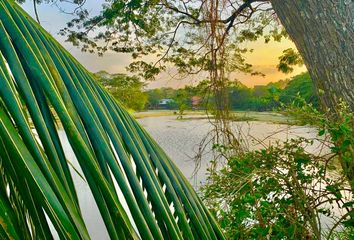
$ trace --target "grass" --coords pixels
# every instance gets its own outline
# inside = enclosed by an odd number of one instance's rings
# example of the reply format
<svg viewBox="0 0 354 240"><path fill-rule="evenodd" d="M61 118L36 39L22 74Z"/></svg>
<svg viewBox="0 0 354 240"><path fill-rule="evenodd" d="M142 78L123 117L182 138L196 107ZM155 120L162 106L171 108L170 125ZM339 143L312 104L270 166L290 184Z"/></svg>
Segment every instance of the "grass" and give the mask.
<svg viewBox="0 0 354 240"><path fill-rule="evenodd" d="M233 121L256 121L273 123L280 124L294 124L295 120L280 113L274 112L266 112L244 111L231 111ZM157 117L176 116L177 119L178 114L176 110L148 110L150 111L138 112L133 112L133 116L137 119L152 117ZM205 111L202 111L185 111L183 115L184 116L181 120L195 120L208 119L207 115L206 115ZM209 118L213 118L210 115Z"/></svg>
<svg viewBox="0 0 354 240"><path fill-rule="evenodd" d="M158 117L171 116L175 116L177 117L179 115L177 110L148 110L150 111L134 112L132 113L135 118L137 119L151 117ZM185 111L183 115L184 116L188 116L205 115L205 112L203 111Z"/></svg>
<svg viewBox="0 0 354 240"><path fill-rule="evenodd" d="M235 121L257 121L273 123L282 124L291 124L295 123L295 120L289 117L277 112L265 112L245 111L232 111L232 115L233 115Z"/></svg>

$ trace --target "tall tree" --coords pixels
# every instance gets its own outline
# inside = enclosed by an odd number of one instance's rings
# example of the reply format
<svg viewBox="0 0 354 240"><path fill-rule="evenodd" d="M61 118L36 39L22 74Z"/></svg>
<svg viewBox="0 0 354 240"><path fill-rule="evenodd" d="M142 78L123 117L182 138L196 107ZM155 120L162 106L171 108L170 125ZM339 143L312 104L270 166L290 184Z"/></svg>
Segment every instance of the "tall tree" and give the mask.
<svg viewBox="0 0 354 240"><path fill-rule="evenodd" d="M354 110L354 1L346 0L327 1L319 0L271 0L273 7L287 32L296 45L306 65L324 104L334 110L335 110L340 98L350 105L351 109Z"/></svg>
<svg viewBox="0 0 354 240"><path fill-rule="evenodd" d="M209 66L206 62L211 61L210 42L211 30L215 25L218 30L224 28L219 40L219 45L228 44L226 37L238 33L238 40L250 39L254 40L265 33L265 26L275 23L270 17L275 13L285 28L287 33L294 42L304 61L315 84L324 105L334 110L340 99L348 103L350 107L354 110L354 2L350 0L323 1L319 0L225 0L221 1L205 0L188 1L184 0L114 0L104 6L102 13L97 16L89 17L88 11L81 8L75 10L79 18L74 19L62 33L68 35L68 40L76 44L82 43L82 49L86 51L97 50L101 53L108 50L120 52L129 52L136 60L140 56L153 53L162 57L155 63L148 63L139 60L130 65L131 70L142 70L144 77L151 78L163 68L163 63L170 62L174 63L181 72L198 72L196 68L207 70ZM237 66L230 70L249 70L241 56L237 56ZM279 39L280 32L273 28L271 32L275 39ZM217 7L215 13L206 10L209 5ZM207 25L210 34L199 34ZM82 7L84 1L72 1ZM184 33L185 40L178 37L180 32ZM240 54L241 49L235 47L235 54ZM105 40L103 45L97 44L98 40ZM89 34L96 30L93 39ZM252 22L246 27L236 27ZM222 47L216 46L217 51L222 51ZM297 64L298 60L288 62ZM199 46L194 48L190 45Z"/></svg>
<svg viewBox="0 0 354 240"><path fill-rule="evenodd" d="M354 6L354 2L349 0L324 1L320 0L302 0L298 1L286 0L272 0L273 7L281 21L287 32L296 45L307 67L316 87L321 100L325 107L329 107L331 112L335 112L341 100L345 101L353 112L354 108ZM342 167L353 189L354 177L353 147L352 146L351 156L349 161L343 158L341 162ZM341 146L344 142L339 138L336 145Z"/></svg>
<svg viewBox="0 0 354 240"><path fill-rule="evenodd" d="M62 33L67 35L68 39L76 45L82 43L83 51L92 51L96 48L100 53L108 50L131 53L135 61L129 68L134 71L141 70L145 78L150 78L164 69L165 64L172 63L183 73L195 73L203 70L211 72L210 77L215 79L211 84L217 92L221 94L225 72L242 71L252 73L251 66L244 61L243 54L247 50L239 48L238 42L244 40L254 40L265 35L266 41L270 39L266 26L273 27L268 32L278 41L285 32L279 30L274 20L275 13L285 28L286 32L295 43L308 69L323 104L334 111L340 99L344 100L353 111L354 109L354 2L349 0L334 0L330 1L314 0L195 0L114 0L105 5L102 12L98 16L88 17L88 11L84 10L78 12L78 18L74 19ZM156 54L160 59L154 63L147 63L138 58L148 54ZM281 64L299 64L298 57L287 50L287 60ZM354 168L354 163L350 162L345 164L349 174ZM353 175L348 175L349 179L354 179ZM219 74L216 78L215 73Z"/></svg>
<svg viewBox="0 0 354 240"><path fill-rule="evenodd" d="M98 80L113 96L115 98L123 104L126 108L134 110L139 111L144 109L147 101L147 94L143 92L145 85L138 77L133 76L129 76L125 74L110 74L104 71L99 72L94 74Z"/></svg>

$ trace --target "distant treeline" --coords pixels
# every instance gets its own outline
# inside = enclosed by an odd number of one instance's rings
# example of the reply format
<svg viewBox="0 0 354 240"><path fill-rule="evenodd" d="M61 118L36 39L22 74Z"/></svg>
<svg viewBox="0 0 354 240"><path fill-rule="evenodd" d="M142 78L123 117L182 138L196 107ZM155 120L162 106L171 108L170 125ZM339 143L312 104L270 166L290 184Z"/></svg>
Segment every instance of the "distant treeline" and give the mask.
<svg viewBox="0 0 354 240"><path fill-rule="evenodd" d="M144 90L145 85L139 78L128 76L124 74L112 74L102 71L95 74L101 84L117 99L128 108L139 111L147 109L167 109L176 110L199 109L201 110L206 108L213 109L213 100L214 96L210 93L208 80L201 81L197 86L187 86L181 89L165 88L161 88L149 90ZM226 92L231 110L269 111L282 105L291 103L299 97L312 104L316 107L318 106L318 99L311 79L308 73L304 73L289 79L280 81L266 85L261 85L250 88L237 81L228 81L228 88Z"/></svg>
<svg viewBox="0 0 354 240"><path fill-rule="evenodd" d="M228 98L231 110L269 111L281 106L283 104L289 104L295 101L296 102L299 97L309 103L312 103L316 108L318 105L318 98L315 92L313 83L308 73L304 73L289 79L280 81L266 85L261 85L250 88L237 81L230 81L226 93L228 94ZM149 90L146 92L148 96L147 108L152 109L199 109L212 108L211 104L213 101L212 99L214 96L208 92L208 80L200 82L196 87L188 86L182 89L162 88Z"/></svg>

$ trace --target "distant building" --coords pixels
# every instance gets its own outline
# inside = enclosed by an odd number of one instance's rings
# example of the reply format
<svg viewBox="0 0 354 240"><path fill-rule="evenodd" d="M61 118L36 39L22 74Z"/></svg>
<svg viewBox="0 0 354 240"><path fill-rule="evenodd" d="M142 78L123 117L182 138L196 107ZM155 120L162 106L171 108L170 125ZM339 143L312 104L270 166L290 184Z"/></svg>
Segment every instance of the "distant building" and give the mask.
<svg viewBox="0 0 354 240"><path fill-rule="evenodd" d="M175 102L174 101L173 99L161 99L159 102L158 107L162 109L168 109L171 103Z"/></svg>
<svg viewBox="0 0 354 240"><path fill-rule="evenodd" d="M202 98L198 96L194 96L192 97L191 98L192 108L195 109L197 109L199 106L202 100Z"/></svg>

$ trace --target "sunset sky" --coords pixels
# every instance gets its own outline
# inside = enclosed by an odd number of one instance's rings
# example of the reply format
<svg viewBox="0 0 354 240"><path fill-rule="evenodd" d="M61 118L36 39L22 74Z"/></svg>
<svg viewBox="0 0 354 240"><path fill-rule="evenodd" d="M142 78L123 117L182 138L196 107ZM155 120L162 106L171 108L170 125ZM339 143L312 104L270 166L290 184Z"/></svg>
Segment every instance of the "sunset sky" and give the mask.
<svg viewBox="0 0 354 240"><path fill-rule="evenodd" d="M131 61L130 55L110 52L106 53L103 57L99 57L95 54L84 53L70 44L64 42L64 39L57 34L60 29L64 27L66 23L71 19L71 16L60 12L57 6L46 4L38 5L38 10L42 26L61 42L65 48L85 66L90 71L95 72L105 70L111 73L122 73L126 72L125 68ZM237 79L247 86L251 87L255 85L261 85L287 78L300 73L306 71L306 67L296 67L292 74L284 74L277 71L276 66L278 62L278 58L286 48L294 47L293 43L288 40L284 40L280 43L276 42L265 44L263 40L259 41L245 44L242 46L254 49L253 53L247 55L248 62L254 66L254 70L259 71L267 75L265 77L257 76L252 76L241 74L232 74L232 77ZM157 80L148 84L148 88L167 87L172 87L177 88L185 86L187 84L195 84L205 76L193 76L183 80L178 80L172 79L168 73L163 73ZM101 3L105 0L88 0L86 6L93 15L100 10ZM33 16L33 3L30 1L22 5L25 10ZM169 70L173 73L173 68Z"/></svg>

